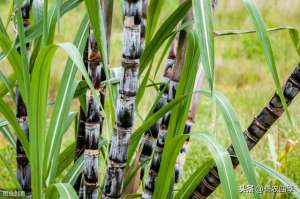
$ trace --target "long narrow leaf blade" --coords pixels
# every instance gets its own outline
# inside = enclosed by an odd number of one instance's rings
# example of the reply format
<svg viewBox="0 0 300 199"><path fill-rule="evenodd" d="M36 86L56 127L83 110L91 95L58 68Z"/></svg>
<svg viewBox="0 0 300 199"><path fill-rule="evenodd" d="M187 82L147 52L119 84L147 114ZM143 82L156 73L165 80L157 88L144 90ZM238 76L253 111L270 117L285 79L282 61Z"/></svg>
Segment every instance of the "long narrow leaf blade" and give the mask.
<svg viewBox="0 0 300 199"><path fill-rule="evenodd" d="M283 92L278 74L276 65L271 45L270 39L269 39L263 19L260 13L253 0L243 0L244 3L246 7L252 18L252 19L257 31L257 34L261 42L263 50L267 63L269 69L272 75L273 79L284 109L291 124L293 124L289 111L288 111L286 102L284 97Z"/></svg>
<svg viewBox="0 0 300 199"><path fill-rule="evenodd" d="M212 18L211 1L209 0L193 0L193 9L196 27L197 32L198 36L198 40L200 48L201 58L202 63L207 77L210 89L213 90L214 88L214 41L213 22Z"/></svg>
<svg viewBox="0 0 300 199"><path fill-rule="evenodd" d="M206 144L206 145L211 153L212 157L213 157L217 166L217 167L221 182L221 186L224 194L224 198L229 199L237 199L239 198L239 194L236 180L234 173L233 166L229 155L226 149L221 145L211 136L207 134L197 133L192 133L191 137L199 140Z"/></svg>
<svg viewBox="0 0 300 199"><path fill-rule="evenodd" d="M296 197L294 198L300 199L300 189L297 184L295 184L292 180L281 174L276 171L268 166L262 163L255 161L253 161L253 164L262 171L268 174L268 175L273 177L280 181L283 185L287 187L287 188L290 187L291 193Z"/></svg>

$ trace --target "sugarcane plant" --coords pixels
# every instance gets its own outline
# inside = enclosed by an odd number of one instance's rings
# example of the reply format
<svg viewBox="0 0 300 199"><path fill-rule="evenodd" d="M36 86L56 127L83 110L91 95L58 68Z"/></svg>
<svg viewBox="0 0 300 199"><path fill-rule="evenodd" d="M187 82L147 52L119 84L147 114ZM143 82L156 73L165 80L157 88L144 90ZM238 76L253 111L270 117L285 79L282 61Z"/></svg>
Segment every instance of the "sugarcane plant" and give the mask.
<svg viewBox="0 0 300 199"><path fill-rule="evenodd" d="M6 60L12 72L9 76L0 68L0 130L15 149L17 162L16 176L0 150L0 157L13 180L16 190L28 198L38 199L79 198L176 198L207 198L220 184L225 198L239 198L234 168L240 164L249 185L257 185L254 165L268 174L278 179L285 185L295 186L294 196L300 199L300 189L291 180L267 166L252 159L249 152L258 142L284 112L291 118L287 108L300 90L300 64L281 88L280 82L268 35L268 31L256 6L252 0L243 1L250 13L256 29L252 31L214 31L213 14L217 0L187 0L178 2L163 0L124 0L113 14L114 3L110 0L57 0L50 3L48 1L14 0L12 6L8 14L16 28L16 33L7 31L11 23L4 23L0 17L0 61ZM215 59L214 38L224 36L248 33L257 32L277 91L268 104L254 120L243 134L232 106L227 99L215 86ZM197 128L191 128L199 121L195 120L200 96L211 98L212 104L216 104L224 118L232 144L227 150L210 133L197 133ZM185 178L177 185L184 166L189 140L199 140L209 148L212 158L199 167L193 174L185 173ZM63 17L75 8L83 10L75 20L77 25L81 21L73 43L59 43L56 37L56 28L64 23ZM68 56L58 87L54 92L50 92L52 78L53 74L51 70L58 48ZM122 15L123 23L123 48L122 55L116 55L110 38L113 33L112 16ZM272 28L271 31L288 29L299 54L299 36L296 29L288 27ZM112 58L120 57L122 69L109 65ZM170 2L177 6L170 14L166 8ZM205 75L209 89L200 88ZM75 124L75 136L69 136L73 131L72 124ZM81 77L77 79L76 73L81 72ZM157 78L161 72L163 78ZM0 178L0 189L3 184ZM82 3L86 7L79 7Z"/></svg>
<svg viewBox="0 0 300 199"><path fill-rule="evenodd" d="M31 171L29 161L27 156L26 155L22 145L18 138L17 140L16 145L16 153L17 167L16 172L17 178L19 182L27 197L30 198L31 196ZM28 139L29 136L29 129L27 113L27 109L21 95L18 85L16 85L16 116L17 120L25 134ZM26 0L23 4L21 10L23 25L25 30L28 30L29 26L29 18L30 10L32 3L30 0ZM26 52L28 58L30 55L30 47L29 43L26 43ZM23 50L22 52L20 48L18 49L19 53L24 53L24 52ZM18 31L22 31L23 30L17 29Z"/></svg>

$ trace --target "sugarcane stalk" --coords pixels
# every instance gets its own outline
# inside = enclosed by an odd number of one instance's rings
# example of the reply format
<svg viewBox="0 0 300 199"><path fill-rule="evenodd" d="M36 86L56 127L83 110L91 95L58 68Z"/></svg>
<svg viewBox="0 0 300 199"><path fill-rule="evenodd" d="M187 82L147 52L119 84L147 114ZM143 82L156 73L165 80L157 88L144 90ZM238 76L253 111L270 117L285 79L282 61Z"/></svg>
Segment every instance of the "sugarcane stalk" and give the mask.
<svg viewBox="0 0 300 199"><path fill-rule="evenodd" d="M284 111L279 95L276 92L267 105L262 110L254 119L251 123L249 127L244 131L244 137L247 144L249 150L253 149L266 133L282 114ZM199 184L195 190L190 198L197 199L203 199L208 197L217 187L220 183L220 179L217 170L216 166L214 166ZM298 65L290 76L285 83L283 87L284 95L287 105L290 105L292 101L299 92L300 88L300 63ZM233 166L236 168L239 163L237 156L234 150L233 145L230 145L227 150L229 152Z"/></svg>
<svg viewBox="0 0 300 199"><path fill-rule="evenodd" d="M17 138L16 147L16 162L17 164L16 173L18 181L23 191L25 192L26 198L31 198L31 169L29 161L26 155L22 145L18 139ZM18 85L17 83L16 85L16 118L27 138L29 137L29 129L28 122L27 109L22 98ZM31 1L30 0L26 0L23 5L21 9L22 13L23 23L25 30L29 28L29 17L31 5ZM29 43L26 43L26 48L28 56L29 57L30 52L30 48ZM20 49L18 48L19 53L20 53Z"/></svg>
<svg viewBox="0 0 300 199"><path fill-rule="evenodd" d="M185 54L187 43L187 32L183 29L179 34L178 44L176 53L172 52L169 56L168 62L164 74L165 77L168 77L169 81L169 85L167 91L163 96L168 102L175 98L177 86L184 63L185 59ZM146 180L144 188L144 192L142 196L143 199L151 199L154 192L155 186L155 182L159 172L162 155L165 142L166 134L168 130L168 127L171 114L169 111L161 120L155 149L153 155L150 168L149 174Z"/></svg>
<svg viewBox="0 0 300 199"><path fill-rule="evenodd" d="M189 111L187 120L185 125L184 134L190 134L195 122L196 112L198 106L200 101L200 97L199 93L194 93L192 99L190 109ZM189 139L187 139L187 140L183 146L177 158L175 166L175 183L178 183L179 179L183 172L183 167L185 163L186 159L186 156L188 152L189 144ZM194 90L198 90L202 87L204 78L204 71L202 67L198 72L197 77L197 82L195 86Z"/></svg>
<svg viewBox="0 0 300 199"><path fill-rule="evenodd" d="M141 54L143 53L145 46L145 35L146 31L147 15L148 4L148 0L142 0L142 9L141 28L141 49ZM140 177L141 169L139 168L136 173L136 174L125 189L123 194L125 195L130 194L136 193L137 189L138 190L140 183ZM141 145L138 151L135 159L132 164L130 170L129 168L125 174L125 178L131 174L135 168L139 167L140 163L139 159L142 152L142 150Z"/></svg>
<svg viewBox="0 0 300 199"><path fill-rule="evenodd" d="M86 96L87 107L86 108L86 116L84 126L85 131L84 140L84 166L83 175L82 179L83 197L87 199L94 199L98 198L98 164L99 150L98 148L100 135L101 135L104 118L103 114L100 107L96 102L96 100L90 89L87 89ZM88 55L88 70L89 76L91 80L96 91L98 92L102 108L104 107L105 95L105 86L100 82L106 80L106 78L103 67L95 36L92 29L90 28L89 36Z"/></svg>
<svg viewBox="0 0 300 199"><path fill-rule="evenodd" d="M79 119L77 132L76 139L76 145L74 162L76 162L79 158L84 152L85 146L85 132L86 114L84 108L85 106L86 108L86 104L81 104L80 107ZM83 196L83 187L80 185L84 184L82 182L82 173L76 180L75 185L74 183L74 188L81 199ZM88 40L87 40L85 48L83 55L83 61L86 68L88 71ZM84 80L83 76L82 79Z"/></svg>
<svg viewBox="0 0 300 199"><path fill-rule="evenodd" d="M170 80L171 75L173 66L174 66L176 59L177 40L175 40L172 45L172 47L170 50L163 74L162 83L160 87L160 91L164 93L163 94L155 106L153 113L159 111L161 107L165 105L168 99L169 90L168 88L168 84ZM153 151L154 144L158 137L161 120L159 120L153 125L145 132L141 146L142 150L139 159L140 166L144 162L150 160L152 155ZM142 168L140 177L142 181L144 174L144 169L146 168Z"/></svg>
<svg viewBox="0 0 300 199"><path fill-rule="evenodd" d="M88 104L82 104L80 107L79 123L77 131L75 161L85 152L86 146L86 138L90 139L86 133L87 130L90 134L92 124L86 127L87 122L94 123L98 123L95 121L99 120L99 134L95 133L93 139L100 136L102 132L103 122L104 118L102 113L100 111L99 107L96 106L95 101L92 97L90 91L86 91L88 95L85 96ZM93 80L94 86L97 86L100 98L101 106L104 107L105 99L105 86L101 85L101 81L106 81L106 76L104 68L100 62L101 61L95 37L91 30L88 38L83 57L83 60L87 70L89 71L90 78L94 78ZM107 43L107 51L109 52L112 19L113 9L113 0L101 0L103 11L103 16L105 20L105 27ZM96 190L98 185L94 186L85 181L85 177L81 174L77 179L74 187L78 194L79 198L88 197L85 195L90 195L89 192L93 192L89 187L89 186ZM90 165L90 167L95 166L96 162L94 164L86 163L91 159L90 155L87 150L85 155L86 159L85 163ZM93 121L91 114L98 114L100 118L98 118ZM94 172L95 168L86 168L85 172ZM87 107L87 114L85 113L83 106ZM89 114L90 120L88 121L86 115ZM94 191L97 195L98 197L98 192ZM87 144L88 148L91 145ZM97 183L98 181L98 174L97 176ZM97 160L93 160L98 162L98 157ZM86 187L84 184L88 184ZM90 197L96 197L95 195Z"/></svg>
<svg viewBox="0 0 300 199"><path fill-rule="evenodd" d="M138 86L138 72L139 60L141 53L141 38L142 4L142 0L124 0L124 14L125 12L124 21L124 38L123 53L122 66L124 70L123 75L120 82L118 99L117 100L117 114L116 123L113 134L110 148L108 165L103 192L103 198L120 198L122 194L123 188L124 172L128 155L128 147L134 122L135 100L136 93Z"/></svg>

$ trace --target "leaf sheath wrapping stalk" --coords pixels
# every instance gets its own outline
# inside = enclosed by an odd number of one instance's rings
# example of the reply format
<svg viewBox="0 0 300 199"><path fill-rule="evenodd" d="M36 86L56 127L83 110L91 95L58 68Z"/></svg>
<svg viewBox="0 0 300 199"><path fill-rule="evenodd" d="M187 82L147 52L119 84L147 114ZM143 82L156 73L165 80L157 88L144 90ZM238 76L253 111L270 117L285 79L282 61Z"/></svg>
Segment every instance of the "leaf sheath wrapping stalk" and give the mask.
<svg viewBox="0 0 300 199"><path fill-rule="evenodd" d="M244 135L247 145L250 150L256 145L270 128L281 115L284 111L279 95L276 92L269 102L267 106L263 108L261 112L256 116L250 125L244 133ZM213 167L210 171L199 184L195 191L194 189L193 195L189 198L198 199L202 199L208 197L217 187L220 183L219 176L216 167ZM290 76L283 87L283 91L285 99L288 105L290 105L292 101L299 92L300 88L300 63ZM235 168L238 166L239 162L235 153L233 146L232 145L227 149L231 157L232 162Z"/></svg>

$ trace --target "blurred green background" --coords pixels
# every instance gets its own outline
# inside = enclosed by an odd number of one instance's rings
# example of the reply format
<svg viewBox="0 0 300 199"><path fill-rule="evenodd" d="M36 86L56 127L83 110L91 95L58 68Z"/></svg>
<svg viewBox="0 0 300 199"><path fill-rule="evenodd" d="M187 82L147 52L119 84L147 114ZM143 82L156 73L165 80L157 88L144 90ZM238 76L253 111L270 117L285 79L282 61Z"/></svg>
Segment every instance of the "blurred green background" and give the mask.
<svg viewBox="0 0 300 199"><path fill-rule="evenodd" d="M215 77L217 90L221 91L230 101L235 109L243 129L246 129L252 120L266 104L273 95L275 87L269 71L259 42L255 34L248 35L217 37L215 41L216 73ZM268 134L264 137L251 153L252 158L269 165L293 180L296 184L300 185L300 155L299 129L292 130L285 115L271 128ZM272 27L284 25L300 28L300 0L266 0L262 1L256 0L268 27ZM253 29L252 21L241 1L234 0L219 1L215 21L215 29L219 31L224 30L244 30ZM299 62L299 58L295 50L287 31L269 33L281 81L285 80ZM197 132L207 132L215 135L225 147L230 143L229 136L221 114L217 110L216 123L212 125L211 104L209 98L201 97L201 102L198 108L195 126L193 130ZM55 42L72 42L75 34L85 11L85 6L81 5L67 14L61 19L60 26L55 38ZM122 15L120 2L115 0L110 58L111 66L120 66L122 48ZM207 159L210 155L203 144L192 140L185 167L183 178L187 178L191 173ZM66 59L65 53L58 52L53 63L50 93L50 99L54 101ZM2 136L0 138L0 153L5 155L6 159L11 162L11 166L15 168L15 153ZM2 162L0 162L0 188L13 188L13 184ZM298 96L289 109L298 128L300 125L300 99ZM161 23L178 5L176 0L167 0L163 9ZM153 92L146 92L139 109L142 114L148 110L153 98ZM260 185L274 185L278 182L257 170L257 178ZM6 23L9 7L9 0L0 0L0 16ZM287 194L263 194L263 198L293 198ZM247 185L246 180L240 168L237 168L237 177L240 185ZM64 141L64 145L68 145L74 138L74 132L71 128ZM5 60L0 62L0 69L7 74L11 71ZM289 152L285 153L287 141L292 141L295 145ZM222 192L219 188L212 198L222 198ZM71 110L78 110L78 102L74 102ZM251 195L243 194L241 198L251 198ZM9 29L12 33L15 29L11 25Z"/></svg>

